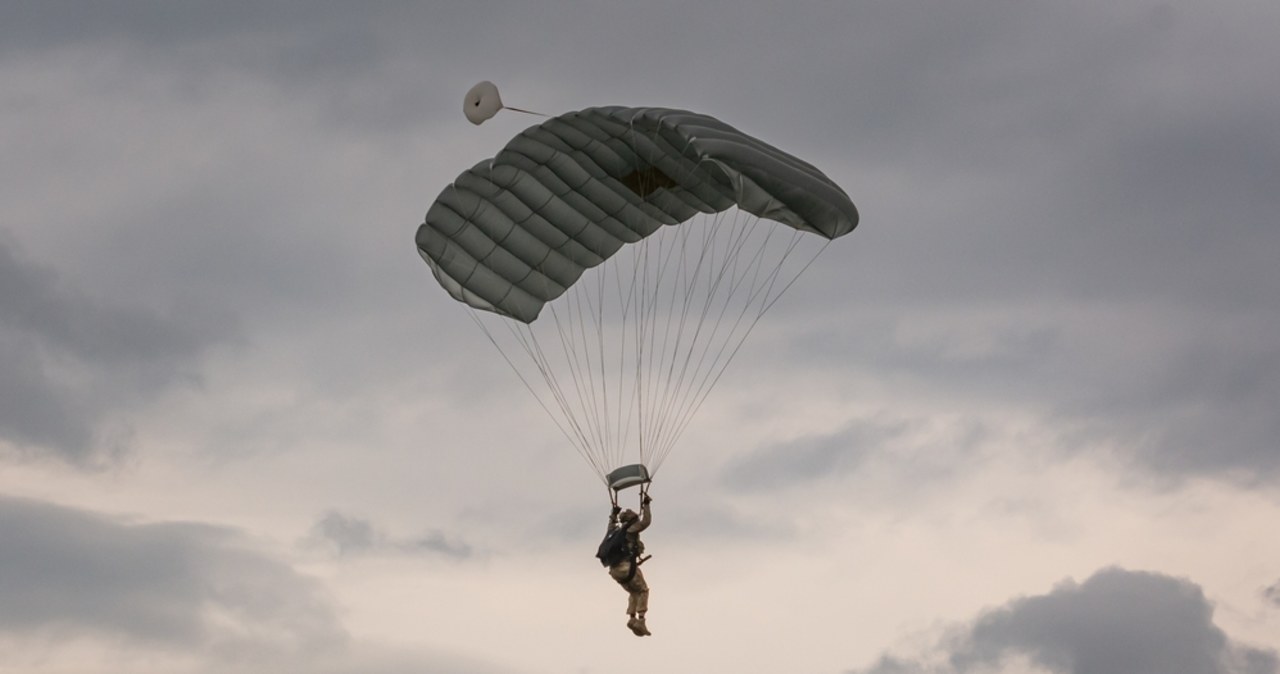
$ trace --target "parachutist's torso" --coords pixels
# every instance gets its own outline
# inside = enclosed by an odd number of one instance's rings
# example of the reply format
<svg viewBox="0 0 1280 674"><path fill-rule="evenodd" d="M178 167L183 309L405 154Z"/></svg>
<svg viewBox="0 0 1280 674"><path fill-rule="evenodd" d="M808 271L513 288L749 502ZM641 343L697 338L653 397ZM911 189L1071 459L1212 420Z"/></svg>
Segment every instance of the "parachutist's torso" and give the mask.
<svg viewBox="0 0 1280 674"><path fill-rule="evenodd" d="M643 555L644 545L640 538L640 533L649 527L652 518L650 505L646 502L642 505L640 517L636 518L635 513L629 510L624 513L617 521L611 516L609 531L613 531L617 527L626 527L627 531L626 535L629 548L633 556L638 558ZM628 512L633 517L628 521L622 521L621 517L625 517Z"/></svg>

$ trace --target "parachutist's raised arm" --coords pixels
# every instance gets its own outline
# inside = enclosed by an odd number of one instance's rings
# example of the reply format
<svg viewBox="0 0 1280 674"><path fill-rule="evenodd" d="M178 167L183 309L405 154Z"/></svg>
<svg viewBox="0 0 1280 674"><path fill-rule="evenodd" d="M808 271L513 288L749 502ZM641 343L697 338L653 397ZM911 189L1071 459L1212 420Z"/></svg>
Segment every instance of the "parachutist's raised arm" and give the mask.
<svg viewBox="0 0 1280 674"><path fill-rule="evenodd" d="M616 528L618 523L617 520L619 514L621 510L620 507L615 505L612 509L609 518L606 532L611 532Z"/></svg>
<svg viewBox="0 0 1280 674"><path fill-rule="evenodd" d="M643 531L650 525L652 519L650 501L647 497L642 503L640 519L631 525L630 531L636 533Z"/></svg>

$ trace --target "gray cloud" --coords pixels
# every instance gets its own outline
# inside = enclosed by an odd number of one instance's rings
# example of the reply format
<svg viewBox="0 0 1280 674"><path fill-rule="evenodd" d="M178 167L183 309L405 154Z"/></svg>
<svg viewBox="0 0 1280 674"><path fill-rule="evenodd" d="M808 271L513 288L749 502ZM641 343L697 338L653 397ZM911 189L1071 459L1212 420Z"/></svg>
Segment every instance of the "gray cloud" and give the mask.
<svg viewBox="0 0 1280 674"><path fill-rule="evenodd" d="M480 72L488 65L503 71L501 51L480 46L522 35L530 17L496 2L489 5L491 12L476 16L478 6L389 2L361 9L342 2L315 2L302 7L237 1L181 8L150 0L127 0L108 10L82 7L73 2L9 3L0 10L0 55L42 57L85 49L119 58L134 75L180 72L182 83L167 83L173 93L195 97L206 87L222 87L230 78L262 81L293 96L314 99L316 114L327 122L372 134L405 133L439 104L438 88L470 86L439 62L465 57ZM451 92L449 110L459 110Z"/></svg>
<svg viewBox="0 0 1280 674"><path fill-rule="evenodd" d="M722 477L724 483L743 489L762 489L775 488L855 471L871 455L881 452L906 432L905 422L893 423L868 421L853 424L835 434L809 436L777 446L766 447L733 459L725 466Z"/></svg>
<svg viewBox="0 0 1280 674"><path fill-rule="evenodd" d="M1120 451L1132 466L1156 475L1174 478L1191 475L1226 476L1244 483L1274 480L1280 473L1280 452L1275 448L1280 425L1270 402L1280 398L1280 348L1267 336L1280 329L1279 316L1173 308L1159 301L1148 304L1104 301L1095 306L1029 307L1016 302L999 311L987 308L962 318L955 308L920 309L905 305L899 315L879 310L831 333L812 336L795 345L805 359L842 345L844 353L814 367L842 366L852 378L905 381L935 396L950 396L998 416L1006 407L1030 411L1061 437L1060 450L1070 454L1102 447Z"/></svg>
<svg viewBox="0 0 1280 674"><path fill-rule="evenodd" d="M1277 581L1276 583L1266 588L1262 592L1263 598L1269 603L1277 607L1280 607L1280 581Z"/></svg>
<svg viewBox="0 0 1280 674"><path fill-rule="evenodd" d="M342 641L343 635L329 600L317 583L257 551L234 530L195 523L128 523L86 511L36 501L0 496L0 626L0 640L29 638L52 634L126 640L142 648L173 647L229 657L247 653L294 652Z"/></svg>
<svg viewBox="0 0 1280 674"><path fill-rule="evenodd" d="M0 238L0 437L32 451L51 454L73 462L86 462L110 453L111 447L103 447L101 422L113 413L128 411L132 405L175 385L198 382L199 356L210 346L226 338L230 326L190 310L167 316L129 303L95 297L62 283L56 272L24 259Z"/></svg>
<svg viewBox="0 0 1280 674"><path fill-rule="evenodd" d="M343 3L319 2L309 5L304 15L287 6L235 1L195 7L178 8L150 0L131 0L117 4L114 8L82 7L73 2L21 2L5 5L0 33L7 51L50 51L84 45L103 47L129 46L166 53L171 57L209 55L209 47L227 43L240 44L242 51L221 51L222 58L245 67L255 63L286 62L291 54L300 66L308 56L318 60L308 67L318 71L367 61L377 53L370 41L369 28L379 18L403 13L405 6L384 5L379 12L360 12ZM321 36L345 38L334 44L322 45ZM277 40L263 39L270 35L278 36Z"/></svg>
<svg viewBox="0 0 1280 674"><path fill-rule="evenodd" d="M369 520L331 510L321 517L314 525L308 537L308 542L321 544L332 548L340 555L376 554L380 553L429 554L456 560L470 559L477 554L471 545L437 530L431 530L415 536L402 537L389 535L372 524Z"/></svg>
<svg viewBox="0 0 1280 674"><path fill-rule="evenodd" d="M864 212L863 227L827 255L841 260L805 279L787 302L811 304L810 316L833 312L841 317L822 349L797 348L798 355L824 359L824 368L856 358L871 376L909 374L931 389L999 405L1032 406L1069 433L1068 451L1101 444L1122 448L1139 468L1167 476L1216 474L1273 481L1280 470L1276 418L1269 408L1280 392L1274 333L1280 326L1280 277L1264 252L1280 249L1280 232L1273 225L1280 198L1261 177L1280 174L1280 146L1274 129L1280 98L1258 65L1277 54L1245 12L1216 27L1201 21L1200 10L1185 3L1103 8L1016 8L982 2L953 7L944 18L907 27L918 16L881 7L863 17L900 46L873 48L900 57L884 67L884 52L844 78L859 95L814 107L841 111L849 135L849 166L861 177L911 175L911 185L895 189L846 185ZM933 324L929 343L902 344L893 332ZM956 336L980 339L992 347L969 355L953 347ZM1211 54L1187 46L1218 44Z"/></svg>
<svg viewBox="0 0 1280 674"><path fill-rule="evenodd" d="M1161 574L1112 568L1101 570L1082 583L1064 582L1047 594L1017 599L981 616L937 644L938 652L918 658L886 656L867 669L852 670L852 674L957 674L998 670L1020 657L1056 674L1274 674L1280 670L1280 659L1274 651L1258 649L1235 643L1213 622L1213 607L1196 584Z"/></svg>
<svg viewBox="0 0 1280 674"><path fill-rule="evenodd" d="M893 476L894 493L901 496L949 479L959 470L973 470L979 458L979 450L990 437L990 431L977 421L941 421L882 413L877 416L855 419L844 428L828 434L815 434L741 453L727 462L720 471L720 481L735 490L765 491L832 480L874 476L873 480L880 481L887 475ZM880 494L877 498L887 498L890 494Z"/></svg>

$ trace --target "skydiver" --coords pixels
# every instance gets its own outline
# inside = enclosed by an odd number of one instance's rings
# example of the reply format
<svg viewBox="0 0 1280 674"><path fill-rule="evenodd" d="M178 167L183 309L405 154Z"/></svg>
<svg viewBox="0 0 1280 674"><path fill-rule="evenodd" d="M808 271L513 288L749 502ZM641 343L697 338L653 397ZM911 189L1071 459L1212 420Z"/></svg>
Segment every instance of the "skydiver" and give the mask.
<svg viewBox="0 0 1280 674"><path fill-rule="evenodd" d="M606 536L606 541L620 529L625 530L625 549L608 560L602 559L608 567L609 575L629 593L627 612L629 616L627 626L636 636L647 636L651 634L645 623L649 590L640 567L645 546L638 535L649 526L652 518L650 504L652 500L646 493L642 498L641 516L629 509L622 510L615 504L612 509Z"/></svg>

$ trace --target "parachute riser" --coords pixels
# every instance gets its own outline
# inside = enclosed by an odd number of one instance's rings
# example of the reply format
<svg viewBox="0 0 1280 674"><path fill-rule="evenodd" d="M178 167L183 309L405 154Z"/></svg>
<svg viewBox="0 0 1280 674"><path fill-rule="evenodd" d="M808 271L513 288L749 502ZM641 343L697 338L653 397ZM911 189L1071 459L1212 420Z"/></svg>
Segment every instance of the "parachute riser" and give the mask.
<svg viewBox="0 0 1280 674"><path fill-rule="evenodd" d="M610 488L608 491L612 507L619 507L619 502L620 490L615 490ZM641 486L639 493L639 500L642 508L645 500L645 499L648 494L648 484Z"/></svg>

